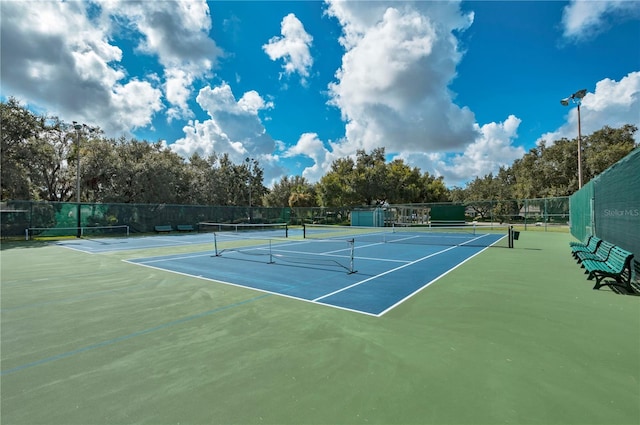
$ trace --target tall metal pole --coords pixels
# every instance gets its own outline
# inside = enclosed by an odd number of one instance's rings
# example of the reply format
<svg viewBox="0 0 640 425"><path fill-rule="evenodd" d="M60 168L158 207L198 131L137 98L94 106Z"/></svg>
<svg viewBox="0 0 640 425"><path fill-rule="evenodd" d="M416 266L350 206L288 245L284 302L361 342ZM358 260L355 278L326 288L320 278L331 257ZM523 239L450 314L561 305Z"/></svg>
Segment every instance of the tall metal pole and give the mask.
<svg viewBox="0 0 640 425"><path fill-rule="evenodd" d="M80 134L78 130L76 130L77 140L77 168L76 189L76 201L79 205L80 201Z"/></svg>
<svg viewBox="0 0 640 425"><path fill-rule="evenodd" d="M82 234L81 213L81 206L80 189L81 191L80 182L80 131L83 126L74 122L74 129L76 130L77 140L77 149L76 153L77 157L76 183L76 192L77 214L77 238L81 238Z"/></svg>
<svg viewBox="0 0 640 425"><path fill-rule="evenodd" d="M580 107L581 103L579 102L577 103L578 125L578 171L579 189L581 189L583 185L582 167L581 150L582 152L581 141L581 122Z"/></svg>
<svg viewBox="0 0 640 425"><path fill-rule="evenodd" d="M248 219L250 223L252 220L252 186L251 188L252 177L251 172L252 174L252 169L251 165L253 160L255 159L251 158L248 157L244 160L247 162L248 166L249 175L248 178L249 200L249 212Z"/></svg>
<svg viewBox="0 0 640 425"><path fill-rule="evenodd" d="M98 129L94 127L90 127L85 124L80 124L73 120L73 128L75 129L77 137L77 153L76 186L77 219L77 236L79 239L82 235L81 204L81 186L80 173L81 169L80 162L80 156L81 130L88 129L89 133L92 133Z"/></svg>

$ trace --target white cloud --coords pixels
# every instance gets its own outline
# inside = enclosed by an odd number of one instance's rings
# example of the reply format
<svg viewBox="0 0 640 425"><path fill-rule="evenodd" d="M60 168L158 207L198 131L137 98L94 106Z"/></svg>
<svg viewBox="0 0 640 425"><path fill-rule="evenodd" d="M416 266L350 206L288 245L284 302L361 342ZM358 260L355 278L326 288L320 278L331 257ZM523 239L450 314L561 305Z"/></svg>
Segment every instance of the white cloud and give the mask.
<svg viewBox="0 0 640 425"><path fill-rule="evenodd" d="M164 109L163 99L169 103L168 118L191 117L188 105L194 80L208 76L222 52L207 35L212 25L205 1L133 2L123 0L102 2L22 1L1 2L1 47L2 95L13 96L68 121L77 120L101 127L107 135L118 136L150 124L155 114ZM124 34L131 41L138 42L137 52L154 56L164 68L163 75L151 74L132 75L123 67L124 53L115 40ZM137 98L125 98L125 94L134 94Z"/></svg>
<svg viewBox="0 0 640 425"><path fill-rule="evenodd" d="M295 148L288 151L288 155L303 155L313 159L316 164L304 170L303 175L311 180L322 170L328 170L332 161L339 157L353 155L359 149L370 150L384 146L388 153L403 152L406 156L449 151L461 151L478 137L480 131L475 125L474 115L467 107L460 107L453 102L453 95L447 88L456 75L456 67L462 56L454 32L466 30L473 22L473 15L461 13L459 2L348 2L327 0L327 14L339 20L343 33L340 41L345 49L341 67L336 73L336 81L329 84L330 104L339 108L345 123L345 137L320 150L319 143L314 143L312 152L303 149L306 139L302 137Z"/></svg>
<svg viewBox="0 0 640 425"><path fill-rule="evenodd" d="M118 105L117 114L113 117L125 124L127 128L140 128L145 127L151 124L151 120L154 113L162 109L160 90L151 86L148 82L138 81L134 79L125 84L114 87L112 95L112 102Z"/></svg>
<svg viewBox="0 0 640 425"><path fill-rule="evenodd" d="M517 159L522 157L525 153L525 149L512 145L517 136L517 130L522 120L511 114L503 123L491 123L476 127L481 135L472 144L468 145L462 154L457 154L450 158L439 157L434 164L436 175L443 175L447 183L462 186L474 176L482 177L490 173L496 174L501 166L508 167Z"/></svg>
<svg viewBox="0 0 640 425"><path fill-rule="evenodd" d="M582 135L588 135L606 126L614 128L620 127L626 124L632 124L640 129L640 71L630 73L619 81L605 79L598 82L594 93L589 93L584 97L580 109L581 129ZM542 135L538 141L544 140L550 142L564 138L571 139L577 138L578 122L578 112L574 104L570 104L571 109L567 110L566 123L556 130ZM636 140L640 137L636 134Z"/></svg>
<svg viewBox="0 0 640 425"><path fill-rule="evenodd" d="M329 13L339 18L344 30L343 44L347 49L340 68L336 74L337 82L330 84L331 103L339 107L346 122L346 141L355 148L371 149L385 145L389 151L405 151L416 152L460 149L475 138L474 115L469 109L454 104L448 86L455 76L455 69L461 57L456 38L451 34L454 29L466 29L472 18L450 12L458 11L459 5L452 3L426 2L383 8L380 3L374 4L380 14L375 20L371 12L358 2L331 2ZM446 16L445 20L435 20L432 16Z"/></svg>
<svg viewBox="0 0 640 425"><path fill-rule="evenodd" d="M189 110L188 101L191 95L191 86L193 82L193 75L178 68L167 68L165 71L165 82L164 87L166 98L172 106L167 111L167 115L169 120L192 117L193 113Z"/></svg>
<svg viewBox="0 0 640 425"><path fill-rule="evenodd" d="M314 161L313 165L305 169L302 174L308 181L313 182L319 181L322 176L328 171L328 167L336 158L329 150L325 148L324 143L321 141L316 133L304 133L299 139L297 143L285 152L284 157L294 157L299 155L308 157Z"/></svg>
<svg viewBox="0 0 640 425"><path fill-rule="evenodd" d="M283 18L281 25L281 37L274 37L270 39L268 43L262 46L263 49L270 59L274 61L280 59L284 61L283 68L286 75L297 73L301 76L303 83L309 75L309 71L313 64L313 58L310 53L313 37L306 32L302 23L292 12Z"/></svg>
<svg viewBox="0 0 640 425"><path fill-rule="evenodd" d="M211 28L211 18L207 1L181 0L150 2L133 2L126 0L113 0L102 4L104 12L120 18L117 22L125 21L127 30L134 29L140 33L137 49L139 53L157 57L159 63L164 67L165 89L165 96L171 106L168 111L169 120L177 118L189 118L194 116L187 103L192 94L192 87L195 80L209 76L223 52L208 35Z"/></svg>
<svg viewBox="0 0 640 425"><path fill-rule="evenodd" d="M590 38L602 31L610 24L608 20L613 16L619 19L632 18L636 18L640 16L640 2L633 0L603 0L595 1L571 0L570 4L564 7L562 19L563 34L565 38L578 41Z"/></svg>
<svg viewBox="0 0 640 425"><path fill-rule="evenodd" d="M238 102L238 106L242 109L256 116L260 110L265 109L272 109L274 106L273 102L267 102L261 97L257 91L253 90L245 93L242 97Z"/></svg>
<svg viewBox="0 0 640 425"><path fill-rule="evenodd" d="M228 153L233 162L242 162L248 156L258 159L264 170L265 179L270 182L275 178L279 178L283 173L282 169L277 163L278 157L273 155L278 144L267 134L258 114L262 110L269 109L274 106L271 102L267 102L255 91L247 92L237 101L228 83L224 83L216 87L206 87L200 90L196 100L202 109L211 117L203 122L193 121L183 128L185 136L169 146L175 152L187 158L196 152L203 156L207 156L213 153Z"/></svg>
<svg viewBox="0 0 640 425"><path fill-rule="evenodd" d="M111 0L100 3L103 19L113 25L113 31L137 31L138 35L136 48L139 53L158 57L158 61L166 68L181 67L186 71L196 74L203 74L211 70L222 51L208 35L212 27L208 4L203 0L180 0L149 2L134 2L127 0Z"/></svg>

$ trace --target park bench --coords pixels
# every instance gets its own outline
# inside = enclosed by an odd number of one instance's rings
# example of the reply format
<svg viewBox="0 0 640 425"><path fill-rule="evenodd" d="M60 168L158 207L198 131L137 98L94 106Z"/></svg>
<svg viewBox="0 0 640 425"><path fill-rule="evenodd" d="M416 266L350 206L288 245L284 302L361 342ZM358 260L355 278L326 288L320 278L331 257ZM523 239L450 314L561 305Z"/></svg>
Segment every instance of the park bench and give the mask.
<svg viewBox="0 0 640 425"><path fill-rule="evenodd" d="M156 225L154 228L155 232L159 233L166 232L170 232L173 230L171 226L169 225Z"/></svg>
<svg viewBox="0 0 640 425"><path fill-rule="evenodd" d="M588 280L596 279L596 283L593 289L598 289L603 286L621 286L631 293L635 292L631 284L633 277L632 260L633 262L633 254L617 246L613 246L610 251L606 261L590 260L588 259L583 261L582 264L589 275ZM606 278L611 278L615 281L603 280Z"/></svg>
<svg viewBox="0 0 640 425"><path fill-rule="evenodd" d="M598 261L603 262L607 260L609 255L611 251L614 246L612 243L605 241L601 241L597 248L594 252L576 252L576 258L579 263L582 263L586 260Z"/></svg>
<svg viewBox="0 0 640 425"><path fill-rule="evenodd" d="M193 231L195 230L193 225L189 224L184 224L180 225L180 224L176 226L177 230L183 232L188 232Z"/></svg>
<svg viewBox="0 0 640 425"><path fill-rule="evenodd" d="M578 254L582 252L589 253L595 253L602 241L601 239L595 236L590 236L586 244L575 242L575 245L571 246L572 254L577 260Z"/></svg>
<svg viewBox="0 0 640 425"><path fill-rule="evenodd" d="M590 235L583 241L572 241L569 243L570 247L574 248L575 247L586 247L591 239L595 237L594 235Z"/></svg>

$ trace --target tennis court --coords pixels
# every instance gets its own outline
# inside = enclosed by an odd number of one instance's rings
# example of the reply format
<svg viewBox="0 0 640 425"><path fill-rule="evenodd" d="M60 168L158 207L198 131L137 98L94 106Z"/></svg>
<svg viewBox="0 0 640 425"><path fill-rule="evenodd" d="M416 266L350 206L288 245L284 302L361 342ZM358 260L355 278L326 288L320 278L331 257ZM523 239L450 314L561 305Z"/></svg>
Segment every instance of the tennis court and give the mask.
<svg viewBox="0 0 640 425"><path fill-rule="evenodd" d="M1 297L2 331L2 424L222 423L269 424L459 423L636 424L640 421L640 364L640 298L619 295L607 289L594 291L569 254L567 233L523 232L514 249L487 248L473 244L394 243L392 233L381 243L352 236L355 274L349 271L351 253L319 248L326 235L314 243L293 232L287 240L267 237L271 244L222 235L216 247L211 234L160 235L144 239L69 240L65 243L19 242L2 244ZM414 279L423 286L433 280L427 274L446 257L446 271L425 290L405 289L411 296L391 309L340 305L316 287L335 285L340 289L369 278L393 289L393 299L404 299L394 286ZM348 267L283 262L284 250L337 259ZM371 298L386 298L387 292L367 288ZM348 290L338 292L351 302L360 298ZM258 289L259 275L272 283ZM260 256L238 249L261 250ZM446 256L459 251L457 262Z"/></svg>
<svg viewBox="0 0 640 425"><path fill-rule="evenodd" d="M203 234L153 237L129 239L63 241L60 245L94 253L115 250L209 243L215 250L186 254L167 255L127 260L133 264L155 268L293 298L300 300L376 316L384 314L475 255L507 238L507 227L483 230L464 226L453 228L413 228L390 229L329 226L305 226L305 240L294 239L301 232L292 230L292 238L282 238L290 232L279 227L256 230L252 226L238 231L238 226L225 229L223 224L212 225L218 231Z"/></svg>

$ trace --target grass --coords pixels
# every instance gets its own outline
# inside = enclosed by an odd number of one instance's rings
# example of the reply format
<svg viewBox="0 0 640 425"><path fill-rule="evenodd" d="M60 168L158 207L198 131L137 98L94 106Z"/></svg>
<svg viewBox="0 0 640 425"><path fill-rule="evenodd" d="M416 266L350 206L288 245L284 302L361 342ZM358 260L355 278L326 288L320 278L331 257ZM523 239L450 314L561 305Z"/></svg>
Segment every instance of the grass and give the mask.
<svg viewBox="0 0 640 425"><path fill-rule="evenodd" d="M605 288L595 292L569 254L568 233L528 231L523 231L515 249L487 249L380 319L125 263L120 260L157 254L163 250L90 255L40 243L4 243L1 254L2 424L206 424L367 424L640 424L640 297L619 295Z"/></svg>

